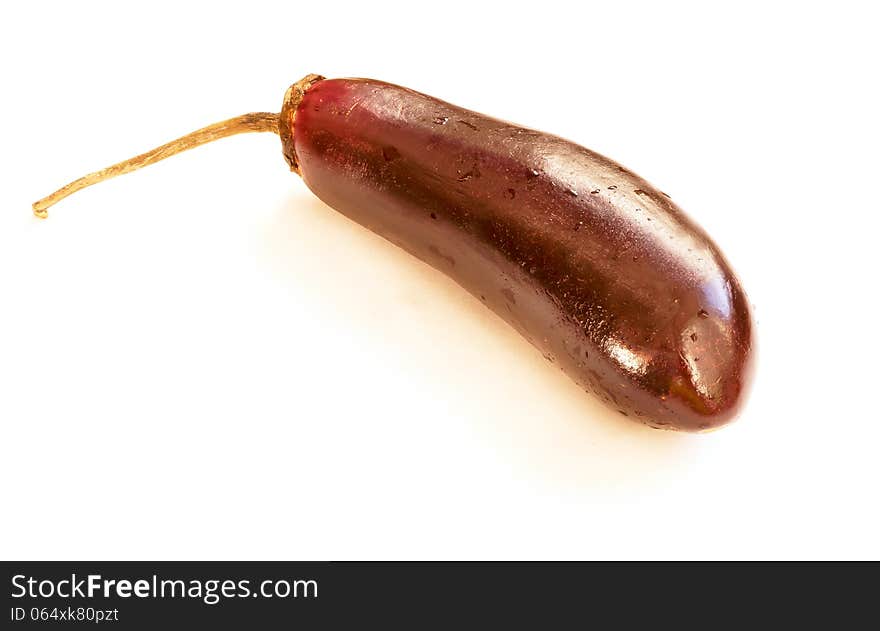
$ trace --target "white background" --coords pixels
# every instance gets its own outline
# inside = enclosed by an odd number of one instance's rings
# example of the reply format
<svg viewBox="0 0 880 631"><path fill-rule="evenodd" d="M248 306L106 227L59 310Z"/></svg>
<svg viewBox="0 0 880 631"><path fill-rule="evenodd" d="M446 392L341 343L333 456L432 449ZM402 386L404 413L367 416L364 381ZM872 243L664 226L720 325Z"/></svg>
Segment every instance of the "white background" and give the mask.
<svg viewBox="0 0 880 631"><path fill-rule="evenodd" d="M857 3L740 3L726 11L703 3L462 3L334 3L17 3L0 17L2 70L0 174L0 558L408 559L415 558L880 558L877 271L878 175L877 20ZM54 208L47 222L31 217L30 203L71 179L207 124L248 111L278 109L286 86L307 73L386 79L495 116L567 137L618 160L664 189L712 234L734 264L755 307L760 346L756 384L739 423L710 435L678 435L643 428L602 407L455 283L322 205L287 168L273 134L234 137L77 194Z"/></svg>

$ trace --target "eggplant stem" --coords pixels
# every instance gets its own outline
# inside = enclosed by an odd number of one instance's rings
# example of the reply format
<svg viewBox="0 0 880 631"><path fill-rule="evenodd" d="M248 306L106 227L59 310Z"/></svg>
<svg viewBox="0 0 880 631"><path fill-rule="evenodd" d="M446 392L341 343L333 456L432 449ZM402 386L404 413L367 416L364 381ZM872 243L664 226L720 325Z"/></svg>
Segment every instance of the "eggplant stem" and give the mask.
<svg viewBox="0 0 880 631"><path fill-rule="evenodd" d="M40 218L46 218L50 207L66 197L86 187L145 167L187 150L227 137L243 133L258 132L269 132L278 133L279 115L275 113L258 112L246 114L210 125L136 156L95 172L91 173L73 181L32 205L34 214Z"/></svg>

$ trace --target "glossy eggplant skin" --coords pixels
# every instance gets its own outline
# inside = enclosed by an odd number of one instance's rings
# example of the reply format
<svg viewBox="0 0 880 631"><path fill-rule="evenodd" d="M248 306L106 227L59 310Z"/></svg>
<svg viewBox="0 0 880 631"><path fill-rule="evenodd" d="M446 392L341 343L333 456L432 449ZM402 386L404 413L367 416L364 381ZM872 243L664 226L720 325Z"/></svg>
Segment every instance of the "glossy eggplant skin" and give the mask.
<svg viewBox="0 0 880 631"><path fill-rule="evenodd" d="M653 427L689 431L711 430L731 420L741 406L751 370L753 330L747 299L727 261L710 238L663 193L617 163L567 140L475 113L403 87L368 79L325 79L310 84L292 113L292 134L285 139L284 153L308 186L322 201L453 278L511 325L584 388L595 393L616 410Z"/></svg>

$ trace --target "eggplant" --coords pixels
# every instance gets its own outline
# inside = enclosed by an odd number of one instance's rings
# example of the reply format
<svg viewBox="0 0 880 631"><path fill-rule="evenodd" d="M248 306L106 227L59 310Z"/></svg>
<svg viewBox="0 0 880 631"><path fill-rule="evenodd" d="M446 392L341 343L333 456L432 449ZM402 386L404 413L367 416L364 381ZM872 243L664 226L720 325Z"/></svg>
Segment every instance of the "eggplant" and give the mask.
<svg viewBox="0 0 880 631"><path fill-rule="evenodd" d="M211 126L120 165L85 177L33 206L38 214L62 197L92 183L161 159L177 151L241 131L274 131L280 134L284 157L313 193L333 208L451 277L519 332L581 386L624 415L659 429L710 431L732 420L743 405L753 366L754 331L747 298L729 263L710 237L664 193L613 160L566 140L474 112L403 87L371 79L327 79L311 74L287 90L280 115L251 114Z"/></svg>

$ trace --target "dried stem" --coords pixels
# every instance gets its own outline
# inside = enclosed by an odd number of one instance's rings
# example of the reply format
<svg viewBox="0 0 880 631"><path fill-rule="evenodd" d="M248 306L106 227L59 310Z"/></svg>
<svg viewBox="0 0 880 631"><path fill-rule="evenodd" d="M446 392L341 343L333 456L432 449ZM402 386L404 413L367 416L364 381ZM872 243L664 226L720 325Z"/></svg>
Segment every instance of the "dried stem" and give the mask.
<svg viewBox="0 0 880 631"><path fill-rule="evenodd" d="M269 132L278 133L278 125L279 115L272 113L249 113L210 125L144 153L96 172L84 176L66 185L50 195L34 203L33 210L37 217L44 218L48 216L47 209L62 199L84 188L111 178L131 172L182 152L219 139L237 134L253 132Z"/></svg>

